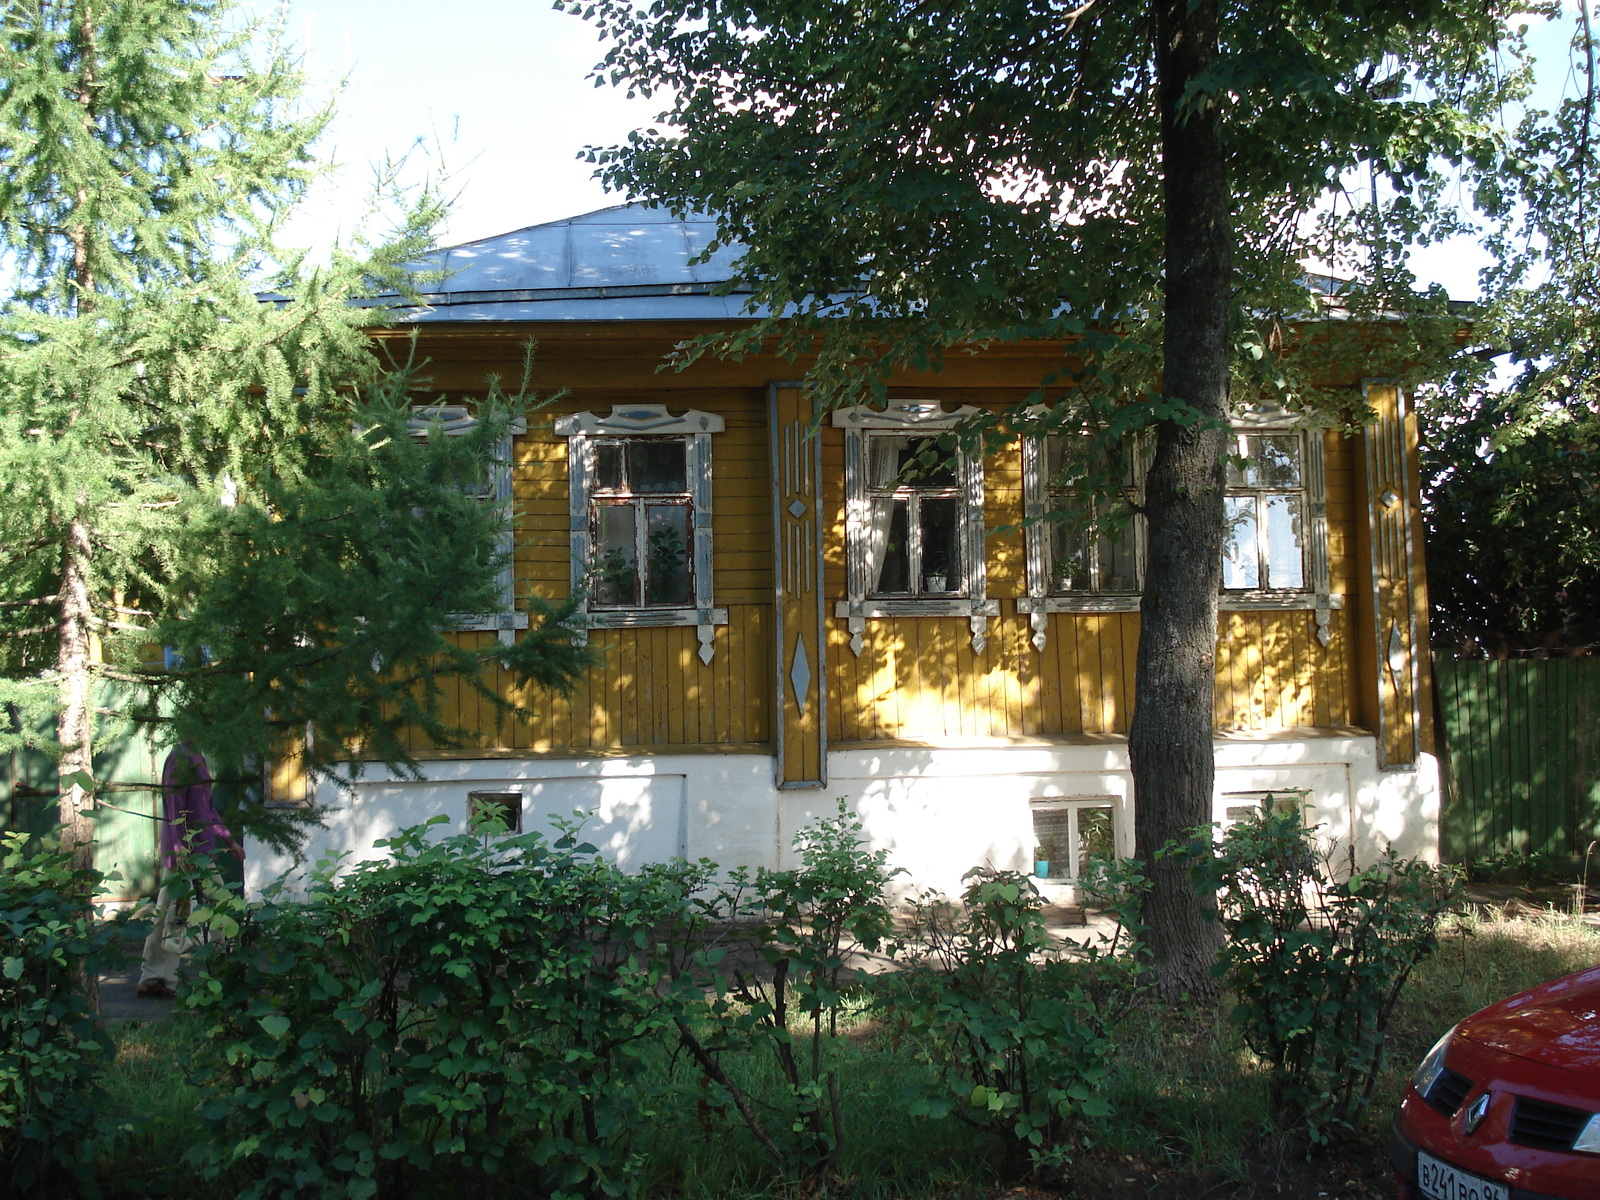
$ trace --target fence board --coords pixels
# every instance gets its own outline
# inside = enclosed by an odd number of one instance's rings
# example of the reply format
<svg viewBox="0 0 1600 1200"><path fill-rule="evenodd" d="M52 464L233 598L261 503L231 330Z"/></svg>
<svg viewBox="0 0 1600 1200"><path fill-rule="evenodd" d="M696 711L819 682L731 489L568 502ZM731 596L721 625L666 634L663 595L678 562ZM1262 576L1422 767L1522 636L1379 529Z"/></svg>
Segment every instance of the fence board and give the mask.
<svg viewBox="0 0 1600 1200"><path fill-rule="evenodd" d="M1450 861L1485 859L1511 852L1540 853L1554 860L1582 860L1590 843L1600 837L1600 737L1595 723L1600 714L1600 658L1493 661L1437 658L1434 665L1445 766L1446 799L1441 824L1441 853Z"/></svg>

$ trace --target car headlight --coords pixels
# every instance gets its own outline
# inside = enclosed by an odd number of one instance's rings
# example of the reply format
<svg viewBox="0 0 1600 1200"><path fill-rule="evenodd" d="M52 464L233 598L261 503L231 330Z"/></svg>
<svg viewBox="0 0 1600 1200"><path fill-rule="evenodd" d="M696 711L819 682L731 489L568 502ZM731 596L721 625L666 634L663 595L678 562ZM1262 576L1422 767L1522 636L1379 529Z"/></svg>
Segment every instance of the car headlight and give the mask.
<svg viewBox="0 0 1600 1200"><path fill-rule="evenodd" d="M1573 1149L1593 1153L1600 1153L1600 1115L1595 1115L1589 1119L1573 1143Z"/></svg>
<svg viewBox="0 0 1600 1200"><path fill-rule="evenodd" d="M1432 1047L1418 1065L1412 1077L1412 1083L1418 1094L1426 1098L1429 1091L1445 1069L1445 1058L1456 1027L1452 1026Z"/></svg>

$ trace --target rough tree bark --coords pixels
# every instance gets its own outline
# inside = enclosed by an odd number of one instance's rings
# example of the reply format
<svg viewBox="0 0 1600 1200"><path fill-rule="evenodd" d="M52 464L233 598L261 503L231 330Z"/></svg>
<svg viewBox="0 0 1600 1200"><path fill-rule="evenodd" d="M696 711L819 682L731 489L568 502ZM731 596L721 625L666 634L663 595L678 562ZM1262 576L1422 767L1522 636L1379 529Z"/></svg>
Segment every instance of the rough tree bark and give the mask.
<svg viewBox="0 0 1600 1200"><path fill-rule="evenodd" d="M72 522L63 555L61 584L58 597L59 627L58 671L60 683L60 709L57 719L57 739L62 751L57 772L64 785L59 788L58 811L61 846L73 854L73 868L86 869L94 867L93 792L73 777L79 773L92 777L93 717L91 664L89 571L91 550L89 528L80 518Z"/></svg>
<svg viewBox="0 0 1600 1200"><path fill-rule="evenodd" d="M1214 776L1212 729L1214 669L1224 518L1224 465L1229 379L1230 196L1216 110L1210 104L1184 111L1188 85L1217 54L1217 0L1156 0L1157 70L1162 127L1163 200L1165 223L1164 395L1189 405L1198 420L1160 423L1146 491L1149 549L1137 663L1136 700L1129 745L1136 801L1135 852L1152 881L1144 906L1155 984L1163 998L1213 995L1217 986L1210 972L1222 935L1206 911L1213 901L1197 891L1181 863L1155 858L1159 848L1210 822Z"/></svg>

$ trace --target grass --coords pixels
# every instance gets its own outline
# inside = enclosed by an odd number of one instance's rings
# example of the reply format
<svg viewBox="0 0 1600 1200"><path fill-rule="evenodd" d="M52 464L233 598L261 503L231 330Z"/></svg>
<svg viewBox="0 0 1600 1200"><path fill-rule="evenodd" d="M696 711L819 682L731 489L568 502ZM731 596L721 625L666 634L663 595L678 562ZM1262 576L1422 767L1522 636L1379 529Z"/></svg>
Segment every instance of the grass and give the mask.
<svg viewBox="0 0 1600 1200"><path fill-rule="evenodd" d="M1275 1127L1267 1101L1264 1070L1241 1044L1223 1009L1174 1013L1138 1008L1118 1026L1114 1073L1107 1089L1115 1116L1093 1128L1057 1185L1087 1197L1138 1193L1120 1181L1136 1177L1166 1181L1164 1194L1229 1195L1317 1194L1301 1142ZM1380 1180L1388 1120L1416 1061L1449 1024L1495 1000L1551 978L1600 963L1600 930L1559 918L1502 920L1492 916L1464 918L1451 927L1437 952L1416 970L1392 1022L1387 1060L1362 1134L1327 1170L1333 1179L1348 1179L1359 1171ZM1012 1182L1001 1178L998 1148L953 1122L910 1117L897 1100L921 1070L910 1047L867 1018L857 1017L842 1045L847 1141L840 1167L843 1193L866 1200L994 1195ZM140 1114L141 1124L100 1171L110 1197L207 1197L218 1195L181 1163L182 1152L197 1138L199 1093L186 1079L186 1068L205 1048L198 1024L181 1016L161 1024L120 1023L112 1030L120 1049L103 1083L120 1111ZM699 1071L685 1057L663 1052L646 1086L661 1089L656 1118L639 1135L644 1196L691 1200L770 1196L791 1192L750 1138L707 1107ZM780 1085L774 1064L756 1057L735 1064L740 1081L771 1097Z"/></svg>
<svg viewBox="0 0 1600 1200"><path fill-rule="evenodd" d="M1554 914L1547 917L1508 919L1492 914L1463 917L1447 932L1438 951L1418 968L1402 997L1389 1033L1387 1067L1379 1091L1398 1100L1412 1069L1437 1038L1455 1022L1500 999L1561 975L1600 965L1600 929Z"/></svg>

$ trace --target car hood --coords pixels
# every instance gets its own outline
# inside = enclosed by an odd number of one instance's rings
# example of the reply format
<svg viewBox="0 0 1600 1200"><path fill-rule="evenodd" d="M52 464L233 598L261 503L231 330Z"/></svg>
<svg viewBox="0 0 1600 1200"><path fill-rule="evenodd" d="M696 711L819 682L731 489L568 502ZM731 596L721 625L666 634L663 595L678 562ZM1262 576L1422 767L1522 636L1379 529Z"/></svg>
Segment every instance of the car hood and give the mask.
<svg viewBox="0 0 1600 1200"><path fill-rule="evenodd" d="M1497 1003L1462 1021L1457 1035L1498 1050L1550 1066L1600 1073L1600 966L1552 982Z"/></svg>

